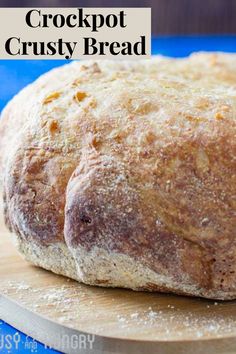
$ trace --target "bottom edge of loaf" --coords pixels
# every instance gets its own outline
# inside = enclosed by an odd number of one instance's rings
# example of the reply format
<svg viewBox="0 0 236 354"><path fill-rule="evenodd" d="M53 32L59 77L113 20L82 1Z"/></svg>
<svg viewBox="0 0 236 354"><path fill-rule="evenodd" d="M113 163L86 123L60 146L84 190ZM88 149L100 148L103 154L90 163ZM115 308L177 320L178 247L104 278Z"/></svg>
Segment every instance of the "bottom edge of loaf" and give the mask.
<svg viewBox="0 0 236 354"><path fill-rule="evenodd" d="M208 298L214 300L231 300L236 298L236 292L224 292L217 290L207 289L203 289L194 284L177 284L172 278L159 274L144 266L130 257L122 254L111 253L99 248L95 248L91 251L87 251L82 248L70 251L66 244L62 242L49 245L44 245L34 242L25 240L15 234L11 234L13 242L24 259L34 265L83 283L88 285L117 288L125 288L137 291L142 291L171 293L183 295Z"/></svg>
<svg viewBox="0 0 236 354"><path fill-rule="evenodd" d="M11 234L12 240L18 251L24 259L34 265L53 272L57 274L62 275L75 280L78 280L75 262L73 257L65 244L61 242L59 243L48 245L42 245L35 242L30 241L26 241L21 238L15 234Z"/></svg>

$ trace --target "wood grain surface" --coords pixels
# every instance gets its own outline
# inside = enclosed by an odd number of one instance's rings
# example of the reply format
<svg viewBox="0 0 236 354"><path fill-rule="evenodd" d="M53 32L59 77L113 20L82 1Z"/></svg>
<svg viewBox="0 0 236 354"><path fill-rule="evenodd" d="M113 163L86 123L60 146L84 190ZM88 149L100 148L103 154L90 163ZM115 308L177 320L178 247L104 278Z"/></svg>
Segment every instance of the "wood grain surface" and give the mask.
<svg viewBox="0 0 236 354"><path fill-rule="evenodd" d="M107 338L139 341L141 343L159 343L158 348L162 348L162 353L177 353L176 343L186 343L187 348L191 348L189 343L199 343L203 351L211 342L211 350L207 353L222 353L227 351L216 351L216 343L226 343L231 345L226 353L232 353L236 351L236 302L214 302L202 299L160 294L143 293L119 289L108 289L86 286L36 267L29 264L20 257L11 242L9 233L5 227L3 221L2 212L0 212L0 248L1 252L0 263L0 286L2 297L14 301L14 305L36 316L49 319L54 324L75 330L96 334ZM14 322L14 311L9 310L8 322L14 325L20 325L22 321ZM163 345L170 345L173 343L172 351L163 351ZM194 353L203 353L195 348ZM13 313L13 321L9 313Z"/></svg>

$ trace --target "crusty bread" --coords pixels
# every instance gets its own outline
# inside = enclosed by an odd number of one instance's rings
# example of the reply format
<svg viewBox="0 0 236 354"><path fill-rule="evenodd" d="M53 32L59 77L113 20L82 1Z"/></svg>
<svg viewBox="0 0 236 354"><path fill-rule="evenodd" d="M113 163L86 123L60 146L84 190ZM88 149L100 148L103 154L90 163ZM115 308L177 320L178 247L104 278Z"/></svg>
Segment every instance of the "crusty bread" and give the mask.
<svg viewBox="0 0 236 354"><path fill-rule="evenodd" d="M20 251L30 262L88 284L125 287L137 290L160 291L199 296L215 299L236 299L236 121L235 117L236 99L236 55L230 54L200 53L184 59L174 59L158 57L143 61L121 61L75 62L47 73L17 95L4 110L0 124L0 146L4 193L6 222Z"/></svg>

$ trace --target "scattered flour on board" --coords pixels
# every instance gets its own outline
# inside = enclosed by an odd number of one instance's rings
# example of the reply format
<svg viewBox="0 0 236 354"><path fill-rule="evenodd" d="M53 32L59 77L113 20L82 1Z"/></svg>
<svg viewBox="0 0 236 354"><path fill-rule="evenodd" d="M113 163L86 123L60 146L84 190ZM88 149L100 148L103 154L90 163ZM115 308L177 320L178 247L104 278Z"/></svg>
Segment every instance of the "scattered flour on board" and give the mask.
<svg viewBox="0 0 236 354"><path fill-rule="evenodd" d="M236 317L234 314L225 316L218 310L222 304L217 302L213 302L205 304L205 311L196 312L170 304L164 306L160 309L153 308L150 306L146 308L142 306L142 310L136 310L127 314L126 310L124 314L119 306L114 308L116 299L111 298L113 313L113 318L114 324L118 332L132 332L139 327L141 332L147 332L154 329L163 340L168 339L177 339L183 337L188 338L217 337L221 337L225 335L235 335L236 331ZM75 320L75 314L71 312L75 303L78 305L82 300L86 300L87 296L86 292L78 291L76 286L64 285L42 289L34 288L23 281L8 281L5 288L2 293L10 294L12 292L16 292L20 300L24 303L25 293L29 291L34 294L36 301L32 301L31 306L27 303L32 309L37 311L40 307L44 308L46 304L50 309L59 313L59 319L60 323L68 323ZM93 318L99 320L100 316L99 311L95 311L96 307L96 297L89 297L87 303L88 309L91 309ZM108 330L105 326L101 326L99 332L101 334Z"/></svg>
<svg viewBox="0 0 236 354"><path fill-rule="evenodd" d="M145 331L156 329L159 336L161 335L161 339L177 339L183 337L193 338L193 334L196 338L207 337L220 337L227 334L236 334L236 318L228 316L228 317L218 314L214 314L211 310L202 315L189 311L181 312L172 305L168 305L161 310L156 310L156 311L149 307L147 311L137 311L128 315L123 315L121 314L117 315L117 323L121 330L122 329L132 332L134 327L144 328ZM215 307L216 303L211 304L205 307L208 309Z"/></svg>

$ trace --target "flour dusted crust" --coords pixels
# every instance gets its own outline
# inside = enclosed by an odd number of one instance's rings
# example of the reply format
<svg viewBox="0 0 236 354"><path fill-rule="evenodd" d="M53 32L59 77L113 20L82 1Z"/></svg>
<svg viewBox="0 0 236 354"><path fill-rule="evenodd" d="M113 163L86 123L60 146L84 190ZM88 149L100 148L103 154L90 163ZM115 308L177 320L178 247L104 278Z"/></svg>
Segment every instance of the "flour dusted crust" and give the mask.
<svg viewBox="0 0 236 354"><path fill-rule="evenodd" d="M200 296L215 299L236 299L236 69L236 55L217 53L198 53L183 59L171 59L158 56L146 61L99 61L75 62L47 73L17 95L4 110L0 124L1 169L3 173L3 180L6 223L12 232L19 251L31 262L42 267L92 285L128 287L137 290L161 291Z"/></svg>

